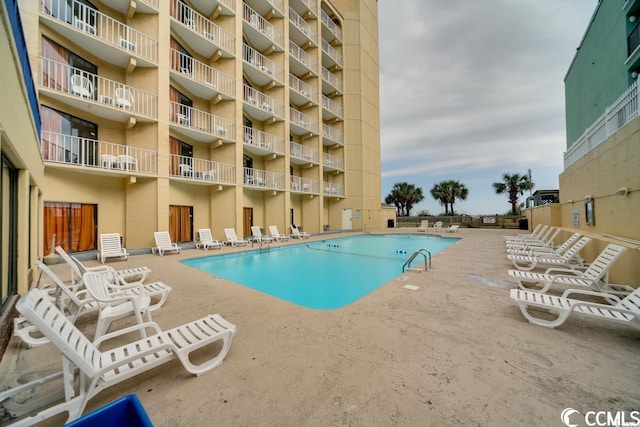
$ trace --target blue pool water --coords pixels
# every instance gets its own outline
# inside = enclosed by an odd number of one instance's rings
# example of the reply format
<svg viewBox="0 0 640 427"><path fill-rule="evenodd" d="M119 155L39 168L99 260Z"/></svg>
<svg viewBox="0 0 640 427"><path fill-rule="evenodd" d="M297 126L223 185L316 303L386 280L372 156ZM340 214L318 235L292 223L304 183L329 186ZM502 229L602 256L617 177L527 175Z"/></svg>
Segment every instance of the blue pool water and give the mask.
<svg viewBox="0 0 640 427"><path fill-rule="evenodd" d="M361 298L401 274L403 264L417 250L426 249L433 255L454 243L459 239L415 234L411 235L362 235L308 242L302 244L283 246L272 245L269 251L253 251L186 260L181 263L299 305L314 309L325 310L343 307ZM423 261L421 257L412 262L414 266Z"/></svg>

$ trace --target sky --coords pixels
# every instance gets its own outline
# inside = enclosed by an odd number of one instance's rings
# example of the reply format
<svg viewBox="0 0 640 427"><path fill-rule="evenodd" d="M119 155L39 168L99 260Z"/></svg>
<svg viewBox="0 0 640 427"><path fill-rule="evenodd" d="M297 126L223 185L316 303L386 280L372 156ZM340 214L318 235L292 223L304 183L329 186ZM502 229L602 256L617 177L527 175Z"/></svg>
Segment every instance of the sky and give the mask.
<svg viewBox="0 0 640 427"><path fill-rule="evenodd" d="M507 195L497 195L492 184L501 181L504 173L526 174L529 168L536 189L558 189L558 177L563 169L563 154L566 148L563 80L595 9L598 0L378 0L379 22L382 184L383 202L395 183L406 182L422 189L425 199L412 209L412 215L424 210L433 215L443 214L444 208L429 194L433 185L446 180L460 181L470 190L466 201L457 201L454 206L455 212L467 214L501 214L511 210Z"/></svg>

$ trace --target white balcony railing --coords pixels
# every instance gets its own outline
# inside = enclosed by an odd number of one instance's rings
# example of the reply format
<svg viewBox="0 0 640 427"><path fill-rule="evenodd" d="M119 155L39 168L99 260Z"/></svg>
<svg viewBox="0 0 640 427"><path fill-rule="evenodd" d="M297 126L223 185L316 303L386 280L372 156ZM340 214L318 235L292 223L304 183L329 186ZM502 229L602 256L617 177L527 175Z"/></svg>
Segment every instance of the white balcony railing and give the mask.
<svg viewBox="0 0 640 427"><path fill-rule="evenodd" d="M319 152L317 149L305 146L296 142L290 141L290 153L292 157L298 159L306 161L306 162L319 163Z"/></svg>
<svg viewBox="0 0 640 427"><path fill-rule="evenodd" d="M292 56L309 69L316 73L318 63L316 59L307 53L301 48L292 41L289 41L289 51L291 56Z"/></svg>
<svg viewBox="0 0 640 427"><path fill-rule="evenodd" d="M324 67L322 67L322 78L339 92L343 92L343 83L341 79Z"/></svg>
<svg viewBox="0 0 640 427"><path fill-rule="evenodd" d="M299 192L312 193L320 193L320 182L316 180L291 175L290 177L291 185L291 191Z"/></svg>
<svg viewBox="0 0 640 427"><path fill-rule="evenodd" d="M170 156L169 175L175 177L188 178L197 180L214 182L226 184L235 184L235 165L229 164L186 156L171 154Z"/></svg>
<svg viewBox="0 0 640 427"><path fill-rule="evenodd" d="M329 125L323 123L323 137L330 141L334 142L340 145L344 145L344 133L336 129Z"/></svg>
<svg viewBox="0 0 640 427"><path fill-rule="evenodd" d="M269 189L284 190L285 176L284 174L275 172L245 167L244 170L244 185Z"/></svg>
<svg viewBox="0 0 640 427"><path fill-rule="evenodd" d="M289 74L289 87L299 93L312 102L316 102L318 93L316 89L310 85L306 83L292 74Z"/></svg>
<svg viewBox="0 0 640 427"><path fill-rule="evenodd" d="M134 29L78 1L67 2L63 1L41 0L41 13L67 23L102 41L127 50L155 64L158 62L158 42L145 34Z"/></svg>
<svg viewBox="0 0 640 427"><path fill-rule="evenodd" d="M284 155L285 147L285 143L283 138L246 126L243 129L243 142L248 145L253 146L279 154Z"/></svg>
<svg viewBox="0 0 640 427"><path fill-rule="evenodd" d="M299 0L299 3L303 4L308 9L304 14L309 16L310 18L315 19L317 18L317 12L316 14L317 6L317 1L315 0Z"/></svg>
<svg viewBox="0 0 640 427"><path fill-rule="evenodd" d="M289 19L292 24L297 28L315 45L317 38L317 34L316 30L311 27L292 7L289 7Z"/></svg>
<svg viewBox="0 0 640 427"><path fill-rule="evenodd" d="M209 41L229 53L235 56L235 37L231 34L182 2L175 0L171 0L175 2L172 8L172 17Z"/></svg>
<svg viewBox="0 0 640 427"><path fill-rule="evenodd" d="M611 136L628 123L637 117L639 112L638 85L637 80L612 104L606 108L605 112L578 138L564 154L564 168L566 169L601 143Z"/></svg>
<svg viewBox="0 0 640 427"><path fill-rule="evenodd" d="M45 161L64 164L105 169L112 171L125 171L129 173L136 173L157 174L157 152L152 150L138 148L70 135L42 131L41 146L42 156Z"/></svg>
<svg viewBox="0 0 640 427"><path fill-rule="evenodd" d="M153 94L99 76L65 64L41 57L41 87L75 96L91 101L126 111L130 113L157 119L157 96Z"/></svg>
<svg viewBox="0 0 640 427"><path fill-rule="evenodd" d="M244 85L243 90L243 98L244 102L280 118L284 118L284 104L265 94L247 85Z"/></svg>
<svg viewBox="0 0 640 427"><path fill-rule="evenodd" d="M235 139L235 129L234 122L230 120L208 113L174 101L170 101L170 122L196 130L228 139Z"/></svg>
<svg viewBox="0 0 640 427"><path fill-rule="evenodd" d="M171 61L171 68L175 71L180 73L186 77L212 88L217 91L231 97L235 97L235 79L206 64L199 61L174 49L170 49Z"/></svg>
<svg viewBox="0 0 640 427"><path fill-rule="evenodd" d="M305 129L313 133L319 133L318 120L310 116L299 111L292 107L290 107L290 119L291 123L297 126Z"/></svg>
<svg viewBox="0 0 640 427"><path fill-rule="evenodd" d="M267 38L282 47L284 44L284 34L273 26L270 22L265 19L256 11L247 4L243 2L243 19Z"/></svg>
<svg viewBox="0 0 640 427"><path fill-rule="evenodd" d="M322 98L322 105L324 109L332 113L338 117L343 119L343 107L338 103L323 95Z"/></svg>
<svg viewBox="0 0 640 427"><path fill-rule="evenodd" d="M342 42L342 31L337 25L329 16L323 9L321 12L321 21L324 26L336 37L336 39Z"/></svg>
<svg viewBox="0 0 640 427"><path fill-rule="evenodd" d="M243 44L243 60L282 84L284 77L284 73L283 68L273 61L266 57L256 50L245 44Z"/></svg>
<svg viewBox="0 0 640 427"><path fill-rule="evenodd" d="M337 65L341 68L343 67L343 57L341 53L336 49L329 44L325 39L322 39L322 51L330 58L334 60Z"/></svg>
<svg viewBox="0 0 640 427"><path fill-rule="evenodd" d="M323 153L323 162L324 166L334 169L340 170L344 170L344 159L340 157L327 153Z"/></svg>
<svg viewBox="0 0 640 427"><path fill-rule="evenodd" d="M324 194L328 196L344 197L345 195L345 190L344 185L340 184L336 184L328 182L324 182Z"/></svg>

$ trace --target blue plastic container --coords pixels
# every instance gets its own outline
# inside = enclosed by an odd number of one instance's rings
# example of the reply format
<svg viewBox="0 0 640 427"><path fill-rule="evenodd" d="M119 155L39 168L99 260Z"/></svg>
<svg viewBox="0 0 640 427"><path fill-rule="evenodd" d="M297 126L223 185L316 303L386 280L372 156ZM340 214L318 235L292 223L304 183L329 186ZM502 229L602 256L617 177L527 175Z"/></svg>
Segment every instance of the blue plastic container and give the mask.
<svg viewBox="0 0 640 427"><path fill-rule="evenodd" d="M154 427L136 394L129 394L75 420L67 424L68 427L112 427L116 426L121 427Z"/></svg>

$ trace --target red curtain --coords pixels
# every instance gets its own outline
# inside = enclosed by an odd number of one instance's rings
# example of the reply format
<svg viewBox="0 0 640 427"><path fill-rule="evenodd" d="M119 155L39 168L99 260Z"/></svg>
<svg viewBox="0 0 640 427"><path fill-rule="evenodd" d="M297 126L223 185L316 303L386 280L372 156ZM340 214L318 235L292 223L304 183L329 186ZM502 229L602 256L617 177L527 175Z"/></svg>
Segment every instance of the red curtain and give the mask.
<svg viewBox="0 0 640 427"><path fill-rule="evenodd" d="M54 233L56 237L55 244L61 246L68 252L88 251L96 249L96 226L95 222L97 205L45 202L44 209L44 253L49 253L51 249L51 244Z"/></svg>
<svg viewBox="0 0 640 427"><path fill-rule="evenodd" d="M68 53L67 49L45 37L42 37L42 56L50 61L44 61L42 72L42 82L43 86L53 89L66 92L68 87Z"/></svg>
<svg viewBox="0 0 640 427"><path fill-rule="evenodd" d="M192 241L192 231L191 216L192 208L189 206L179 206L171 205L169 208L169 233L173 242L181 242Z"/></svg>

